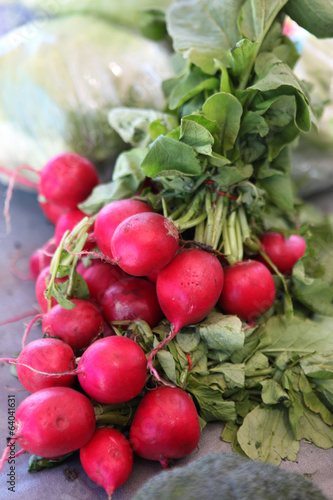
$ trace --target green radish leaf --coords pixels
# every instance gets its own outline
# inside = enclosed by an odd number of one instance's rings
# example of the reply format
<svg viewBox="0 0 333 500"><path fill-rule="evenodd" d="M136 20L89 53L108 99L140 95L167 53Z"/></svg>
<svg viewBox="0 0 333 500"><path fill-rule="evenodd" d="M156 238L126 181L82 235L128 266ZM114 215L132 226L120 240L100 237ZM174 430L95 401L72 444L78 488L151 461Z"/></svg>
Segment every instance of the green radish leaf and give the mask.
<svg viewBox="0 0 333 500"><path fill-rule="evenodd" d="M157 119L150 123L149 128L149 133L153 141L159 136L162 135L167 135L168 131L166 126L161 119Z"/></svg>
<svg viewBox="0 0 333 500"><path fill-rule="evenodd" d="M258 349L263 353L269 356L277 356L283 352L291 352L303 355L315 353L323 353L333 351L333 337L331 333L331 329L327 326L326 322L317 322L296 317L287 320L285 317L281 316L270 317L265 326L265 334L262 338Z"/></svg>
<svg viewBox="0 0 333 500"><path fill-rule="evenodd" d="M203 73L197 66L189 69L188 73L177 82L169 96L169 108L172 110L176 109L183 105L186 101L190 100L198 94L205 90L214 90L218 89L219 83L218 79L214 77L210 77L205 73Z"/></svg>
<svg viewBox="0 0 333 500"><path fill-rule="evenodd" d="M300 371L299 388L302 393L304 402L306 406L313 412L320 415L323 421L328 425L333 426L333 415L328 409L320 400L317 396L312 389L307 377Z"/></svg>
<svg viewBox="0 0 333 500"><path fill-rule="evenodd" d="M192 394L196 400L199 407L199 414L206 422L218 420L226 422L229 421L235 421L237 417L235 407L235 403L232 401L224 401L220 391L198 384L191 374L188 380L188 384L186 390Z"/></svg>
<svg viewBox="0 0 333 500"><path fill-rule="evenodd" d="M101 184L94 188L91 195L85 201L79 205L80 210L89 215L95 214L104 206L112 201L118 200L131 197L138 192L141 185L146 178L140 168L140 164L145 157L148 150L145 148L134 148L124 152L118 156L113 173L113 180L109 183Z"/></svg>
<svg viewBox="0 0 333 500"><path fill-rule="evenodd" d="M301 393L292 392L292 404L289 409L289 421L296 439L299 441L303 439L323 449L330 449L333 445L333 427L328 425L322 420L321 416L307 408L303 403L303 399Z"/></svg>
<svg viewBox="0 0 333 500"><path fill-rule="evenodd" d="M197 330L182 328L180 332L177 334L176 339L177 342L180 347L184 352L189 353L197 348L200 342L201 338L199 333Z"/></svg>
<svg viewBox="0 0 333 500"><path fill-rule="evenodd" d="M230 421L225 424L221 437L222 440L231 444L232 448L233 451L240 455L244 457L248 457L247 456L243 451L239 445L237 438L237 434L239 427L239 425L233 422Z"/></svg>
<svg viewBox="0 0 333 500"><path fill-rule="evenodd" d="M58 304L65 309L69 310L75 308L75 304L66 298L65 292L66 292L68 284L68 280L67 282L61 283L55 284L57 283L53 283L51 287L51 296L55 298Z"/></svg>
<svg viewBox="0 0 333 500"><path fill-rule="evenodd" d="M174 358L170 352L163 350L162 350L157 353L158 362L159 361L163 370L169 379L170 380L176 384L177 384L176 368L176 364Z"/></svg>
<svg viewBox="0 0 333 500"><path fill-rule="evenodd" d="M179 174L191 176L196 175L200 175L202 172L202 168L192 147L186 144L164 136L159 136L151 145L146 156L141 165L141 169L148 177L155 178L161 176L179 175Z"/></svg>
<svg viewBox="0 0 333 500"><path fill-rule="evenodd" d="M258 182L258 186L266 191L267 196L269 200L282 210L286 212L292 212L294 208L294 202L293 187L291 179L289 175L273 175L273 176L262 179Z"/></svg>
<svg viewBox="0 0 333 500"><path fill-rule="evenodd" d="M166 114L155 110L121 107L116 107L111 110L108 115L108 120L111 126L120 136L124 142L129 144L134 147L144 148L148 146L151 141L150 129L150 125L158 120L165 127L165 134L178 126L178 120L175 116Z"/></svg>
<svg viewBox="0 0 333 500"><path fill-rule="evenodd" d="M237 23L240 9L245 0L180 0L173 3L168 10L166 18L168 31L173 40L174 49L199 67L206 73L213 75L220 68L217 60L221 60L223 64L227 65L227 53L242 37Z"/></svg>
<svg viewBox="0 0 333 500"><path fill-rule="evenodd" d="M300 365L306 376L311 379L333 380L333 357L332 353L325 353L321 354L316 354L310 357L300 361Z"/></svg>
<svg viewBox="0 0 333 500"><path fill-rule="evenodd" d="M205 341L209 349L226 351L230 355L235 351L242 348L244 344L244 333L242 330L242 324L240 319L236 316L228 316L214 311L209 314L205 320L197 325L197 328L200 335Z"/></svg>
<svg viewBox="0 0 333 500"><path fill-rule="evenodd" d="M203 113L209 120L216 121L217 125L220 127L219 138L222 148L222 153L225 154L225 152L233 148L240 128L240 122L243 111L243 108L240 102L231 94L221 92L215 94L207 99L202 109Z"/></svg>
<svg viewBox="0 0 333 500"><path fill-rule="evenodd" d="M245 365L245 373L246 377L254 376L255 375L257 370L260 370L265 369L269 367L269 358L260 352L255 352L254 354Z"/></svg>
<svg viewBox="0 0 333 500"><path fill-rule="evenodd" d="M238 442L244 453L253 460L267 462L278 465L285 459L295 461L299 450L299 443L295 438L288 420L288 411L282 407L270 406L258 406L245 417L242 425L238 431L237 436Z"/></svg>
<svg viewBox="0 0 333 500"><path fill-rule="evenodd" d="M228 63L230 67L229 71L232 77L237 80L241 78L247 68L250 66L251 71L253 64L255 55L258 48L258 42L256 41L253 42L245 38L238 42L235 46L227 55Z"/></svg>
<svg viewBox="0 0 333 500"><path fill-rule="evenodd" d="M220 373L224 375L225 380L227 384L227 388L232 389L243 388L245 383L245 375L244 364L222 363L213 367L209 370L213 373Z"/></svg>
<svg viewBox="0 0 333 500"><path fill-rule="evenodd" d="M267 405L271 405L282 404L286 405L286 401L288 403L290 399L286 391L284 391L280 384L276 380L268 379L259 383L262 387L262 391L261 395L263 403Z"/></svg>
<svg viewBox="0 0 333 500"><path fill-rule="evenodd" d="M241 31L244 37L254 42L258 41L260 42L266 34L273 23L277 15L288 0L246 0L241 10L239 18L239 23Z"/></svg>
<svg viewBox="0 0 333 500"><path fill-rule="evenodd" d="M183 116L182 121L188 120L186 121L192 121L200 125L206 129L210 132L210 134L214 135L219 132L219 128L217 125L215 121L211 121L201 114L190 114L192 115Z"/></svg>
<svg viewBox="0 0 333 500"><path fill-rule="evenodd" d="M219 169L219 173L212 178L218 185L220 190L226 189L231 186L245 180L250 178L253 173L253 167L250 165L245 165L244 167L228 166Z"/></svg>
<svg viewBox="0 0 333 500"><path fill-rule="evenodd" d="M214 139L210 132L203 126L196 122L191 120L182 120L181 123L180 141L181 141L192 147L197 153L205 155L210 155L212 152L212 147L214 143Z"/></svg>
<svg viewBox="0 0 333 500"><path fill-rule="evenodd" d="M319 38L329 38L333 37L333 0L311 0L311 3L307 0L289 0L285 8L286 13L298 24L305 29Z"/></svg>
<svg viewBox="0 0 333 500"><path fill-rule="evenodd" d="M57 466L61 464L66 460L74 454L70 453L68 454L56 459L46 459L42 457L40 457L36 455L31 455L29 459L28 472L36 472L40 471L44 469L49 469Z"/></svg>
<svg viewBox="0 0 333 500"><path fill-rule="evenodd" d="M269 127L265 120L259 113L252 111L248 111L244 116L241 123L239 134L240 137L247 134L258 134L262 137L265 137L269 131Z"/></svg>

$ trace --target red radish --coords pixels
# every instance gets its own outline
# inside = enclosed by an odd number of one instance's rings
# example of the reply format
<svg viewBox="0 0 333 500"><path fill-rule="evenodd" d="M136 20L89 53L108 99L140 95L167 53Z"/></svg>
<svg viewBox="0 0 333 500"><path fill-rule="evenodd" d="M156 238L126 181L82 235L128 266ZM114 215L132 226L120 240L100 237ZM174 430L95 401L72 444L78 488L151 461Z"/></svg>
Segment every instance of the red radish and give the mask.
<svg viewBox="0 0 333 500"><path fill-rule="evenodd" d="M59 217L56 224L55 233L55 241L57 246L59 245L64 234L68 230L70 231L87 215L78 209L68 212ZM90 234L93 230L93 225L89 230ZM89 244L89 248L91 248L95 245L93 244Z"/></svg>
<svg viewBox="0 0 333 500"><path fill-rule="evenodd" d="M152 328L157 325L162 318L162 313L157 298L155 285L147 280L140 278L127 278L116 282L107 289L103 296L101 303L103 315L108 322L128 320L145 320Z"/></svg>
<svg viewBox="0 0 333 500"><path fill-rule="evenodd" d="M208 252L198 249L193 248L183 250L164 268L158 274L156 286L158 299L163 312L168 320L173 324L174 331L178 332L179 329L185 326L197 323L205 318L215 305L221 293L223 285L223 270L221 265L217 258Z"/></svg>
<svg viewBox="0 0 333 500"><path fill-rule="evenodd" d="M89 300L98 305L100 305L104 294L111 285L117 281L128 276L128 275L121 270L118 266L107 263L97 259L92 261L91 265L86 268L82 262L80 262L77 267L77 271L85 280L89 290L90 296Z"/></svg>
<svg viewBox="0 0 333 500"><path fill-rule="evenodd" d="M85 445L92 438L95 428L95 415L93 405L86 396L71 388L65 387L52 387L37 391L24 399L17 409L15 419L15 436L19 444L28 452L46 458L54 458L62 456L74 451Z"/></svg>
<svg viewBox="0 0 333 500"><path fill-rule="evenodd" d="M261 245L262 249L267 255L272 262L282 274L290 275L295 264L304 254L306 247L305 239L298 235L292 235L287 239L282 233L272 232L268 232L260 237ZM258 259L270 269L274 272L264 258L260 256Z"/></svg>
<svg viewBox="0 0 333 500"><path fill-rule="evenodd" d="M29 366L35 370L50 373L58 373L71 371L75 369L75 358L74 353L71 347L60 340L56 339L39 339L31 342L22 350L17 360L17 374L20 381L24 388L30 392L35 392L41 389L56 386L63 386L71 387L74 383L76 378L75 374L71 375L57 376L48 376L37 373L29 368L27 366Z"/></svg>
<svg viewBox="0 0 333 500"><path fill-rule="evenodd" d="M56 224L56 223L61 216L69 211L70 209L54 203L52 203L46 200L46 198L40 195L38 199L39 203L40 206L44 214L48 220L54 224Z"/></svg>
<svg viewBox="0 0 333 500"><path fill-rule="evenodd" d="M111 336L99 340L90 345L80 359L77 369L78 377L81 386L88 396L101 403L112 404L120 403L128 401L138 395L144 387L147 374L147 362L144 352L139 345L129 338L118 336Z"/></svg>
<svg viewBox="0 0 333 500"><path fill-rule="evenodd" d="M59 338L70 346L75 350L83 349L89 346L95 340L101 336L104 331L104 318L95 305L88 301L80 299L72 299L71 302L76 306L72 309L66 309L57 304L44 314L42 322L42 329L44 337L55 337Z"/></svg>
<svg viewBox="0 0 333 500"><path fill-rule="evenodd" d="M98 247L103 254L111 258L113 257L110 245L111 239L116 228L120 223L129 217L136 214L146 212L154 212L146 203L138 200L128 199L124 199L122 200L114 201L108 204L101 209L96 217L94 233Z"/></svg>
<svg viewBox="0 0 333 500"><path fill-rule="evenodd" d="M194 451L198 445L200 437L200 424L196 408L189 394L182 389L178 388L164 387L160 387L147 393L141 401L135 414L130 430L130 442L135 453L142 457L147 459L160 461L163 467L167 466L168 460L184 457Z"/></svg>
<svg viewBox="0 0 333 500"><path fill-rule="evenodd" d="M111 240L111 250L114 260L118 263L119 267L129 274L136 276L145 276L161 269L169 263L179 249L179 236L178 231L173 222L161 215L156 213L141 213L128 218L118 225Z"/></svg>
<svg viewBox="0 0 333 500"><path fill-rule="evenodd" d="M274 303L276 292L273 278L266 266L259 262L251 260L245 260L224 268L224 284L221 296L218 302L221 308L225 313L238 316L244 321L251 322L269 309Z"/></svg>
<svg viewBox="0 0 333 500"><path fill-rule="evenodd" d="M80 449L80 460L83 468L92 481L105 489L110 500L115 490L123 485L128 479L131 473L133 464L133 455L131 447L128 441L121 432L112 428L104 427L96 430L91 440Z"/></svg>
<svg viewBox="0 0 333 500"><path fill-rule="evenodd" d="M46 313L48 310L48 302L44 294L47 289L51 276L50 271L50 267L45 267L41 272L38 277L36 281L35 290L37 300L41 308L42 312ZM64 282L69 278L66 277L62 278L56 278L55 283ZM52 297L52 307L57 304L56 298Z"/></svg>
<svg viewBox="0 0 333 500"><path fill-rule="evenodd" d="M85 158L75 153L65 153L54 157L44 166L40 173L39 194L41 201L45 200L53 204L70 209L75 209L79 203L83 202L88 197L92 190L99 182L97 173L93 164Z"/></svg>
<svg viewBox="0 0 333 500"><path fill-rule="evenodd" d="M30 272L31 278L35 281L37 280L38 276L42 270L50 265L52 258L52 256L56 249L56 246L53 239L47 242L42 248L38 249L30 256L29 263Z"/></svg>
<svg viewBox="0 0 333 500"><path fill-rule="evenodd" d="M156 283L158 274L160 270L157 270L153 272L148 274L146 277L150 282L155 283Z"/></svg>
<svg viewBox="0 0 333 500"><path fill-rule="evenodd" d="M182 327L202 321L213 308L217 302L221 293L223 285L223 269L218 259L211 254L200 249L191 248L180 251L172 261L159 272L156 285L158 300L164 314L171 324L171 330L168 336L149 354L148 366L156 378L160 380L159 375L152 365L153 358L159 350L166 346Z"/></svg>

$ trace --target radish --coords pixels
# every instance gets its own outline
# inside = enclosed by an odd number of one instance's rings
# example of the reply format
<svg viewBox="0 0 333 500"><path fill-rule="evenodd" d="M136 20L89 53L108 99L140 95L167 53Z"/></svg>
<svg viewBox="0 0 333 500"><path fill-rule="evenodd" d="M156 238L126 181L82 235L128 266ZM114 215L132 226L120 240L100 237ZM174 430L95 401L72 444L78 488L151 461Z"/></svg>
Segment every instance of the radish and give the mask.
<svg viewBox="0 0 333 500"><path fill-rule="evenodd" d="M128 479L131 473L133 464L133 454L129 443L122 433L115 429L104 427L96 430L91 440L80 449L80 458L81 464L90 479L106 490L109 500L116 489L123 485Z"/></svg>
<svg viewBox="0 0 333 500"><path fill-rule="evenodd" d="M87 215L78 209L74 209L64 214L59 217L56 223L55 232L54 236L57 247L60 243L64 234L68 230L70 231ZM93 242L89 242L87 248L87 242L84 249L88 250L94 247L94 243ZM93 230L93 225L88 231L90 234Z"/></svg>
<svg viewBox="0 0 333 500"><path fill-rule="evenodd" d="M146 212L154 212L146 203L138 200L128 199L124 199L122 200L114 201L104 206L99 212L96 218L94 233L98 247L103 254L111 258L113 257L110 245L111 239L116 228L120 223L129 217L136 214Z"/></svg>
<svg viewBox="0 0 333 500"><path fill-rule="evenodd" d="M160 271L157 277L156 287L158 300L164 314L171 324L171 330L169 334L150 354L148 360L149 369L157 379L161 381L157 371L152 366L153 359L157 352L169 343L182 327L197 323L203 320L216 304L221 294L224 279L222 266L217 258L204 250L193 248L180 251L173 260Z"/></svg>
<svg viewBox="0 0 333 500"><path fill-rule="evenodd" d="M183 250L164 268L158 274L156 286L158 301L165 316L173 325L174 335L178 332L180 328L202 321L213 308L217 302L222 290L223 284L223 270L221 265L217 258L204 250L192 248Z"/></svg>
<svg viewBox="0 0 333 500"><path fill-rule="evenodd" d="M81 261L77 267L77 271L84 279L88 287L90 296L88 299L97 305L100 305L104 294L111 285L117 281L128 276L128 275L121 270L118 266L114 265L94 259L89 267L85 267Z"/></svg>
<svg viewBox="0 0 333 500"><path fill-rule="evenodd" d="M305 239L298 235L292 235L287 239L282 233L272 232L268 232L260 237L261 245L262 249L267 255L272 262L282 274L290 275L295 264L304 254L306 247ZM265 259L262 256L258 257L259 261L266 265L273 272L274 272Z"/></svg>
<svg viewBox="0 0 333 500"><path fill-rule="evenodd" d="M196 407L189 394L182 389L178 388L164 387L160 387L149 392L144 396L139 405L135 414L130 430L130 442L135 453L140 456L147 459L160 461L163 467L166 467L168 460L184 457L194 451L198 445L200 437L200 425Z"/></svg>
<svg viewBox="0 0 333 500"><path fill-rule="evenodd" d="M45 296L45 291L47 290L48 286L51 276L50 271L50 267L48 266L42 270L38 277L36 281L35 288L35 292L37 300L43 313L46 313L48 310L48 302ZM56 278L55 281L57 283L62 283L68 280L67 276L62 278ZM52 297L52 307L57 304L56 298Z"/></svg>
<svg viewBox="0 0 333 500"><path fill-rule="evenodd" d="M239 316L243 321L252 322L258 317L269 309L274 303L276 293L274 281L272 275L265 265L260 262L249 260L245 260L224 268L224 286L218 303L223 311L228 314Z"/></svg>
<svg viewBox="0 0 333 500"><path fill-rule="evenodd" d="M52 238L44 246L39 249L35 250L30 257L29 262L30 275L32 280L36 281L41 271L46 267L50 266L53 254L56 250L56 246Z"/></svg>
<svg viewBox="0 0 333 500"><path fill-rule="evenodd" d="M93 164L85 158L75 153L65 153L53 157L43 168L40 172L39 193L39 197L42 203L45 200L53 204L69 209L75 209L79 203L83 202L88 197L92 190L99 182L97 173Z"/></svg>
<svg viewBox="0 0 333 500"><path fill-rule="evenodd" d="M38 201L41 208L44 214L48 220L54 224L56 224L56 223L61 216L69 211L70 211L70 209L50 202L40 196Z"/></svg>
<svg viewBox="0 0 333 500"><path fill-rule="evenodd" d="M21 446L30 453L46 458L56 458L67 454L80 448L90 440L95 430L95 415L93 405L86 396L71 388L65 387L52 387L37 391L24 399L17 409L15 419L15 437Z"/></svg>
<svg viewBox="0 0 333 500"><path fill-rule="evenodd" d="M95 305L88 301L80 299L72 299L71 302L76 306L72 309L65 309L59 305L56 305L43 315L42 326L43 335L46 337L55 337L59 338L70 346L74 350L84 349L103 334L104 330L104 318Z"/></svg>
<svg viewBox="0 0 333 500"><path fill-rule="evenodd" d="M144 387L147 374L147 363L145 355L141 347L132 340L128 338L119 336L111 336L99 340L90 345L80 359L77 369L78 379L83 390L92 398L101 403L114 404L128 401L138 395Z"/></svg>
<svg viewBox="0 0 333 500"><path fill-rule="evenodd" d="M139 320L143 320L147 322L151 328L157 325L162 318L162 312L157 299L156 288L154 284L144 279L132 277L120 280L111 285L104 294L101 303L103 314L107 322L111 322L127 320L135 321Z"/></svg>
<svg viewBox="0 0 333 500"><path fill-rule="evenodd" d="M178 231L173 222L161 215L156 213L141 213L129 217L119 224L115 231L111 240L111 250L114 260L118 263L119 267L129 274L136 276L145 276L161 269L172 260L179 248L179 236Z"/></svg>
<svg viewBox="0 0 333 500"><path fill-rule="evenodd" d="M71 387L74 383L76 378L75 374L71 375L57 376L49 376L38 373L33 370L50 373L58 373L70 371L75 369L75 358L73 350L70 346L58 339L38 339L27 344L20 354L17 360L14 360L14 364L17 364L17 375L24 388L30 392L35 392L41 389L56 386L64 386Z"/></svg>

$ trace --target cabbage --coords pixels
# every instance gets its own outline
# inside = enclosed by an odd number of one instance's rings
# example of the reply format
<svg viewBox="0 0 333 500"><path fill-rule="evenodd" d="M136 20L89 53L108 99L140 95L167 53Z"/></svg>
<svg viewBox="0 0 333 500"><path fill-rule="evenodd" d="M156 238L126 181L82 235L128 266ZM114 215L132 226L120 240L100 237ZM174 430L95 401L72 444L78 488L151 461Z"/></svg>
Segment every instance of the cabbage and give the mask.
<svg viewBox="0 0 333 500"><path fill-rule="evenodd" d="M114 106L125 106L162 110L165 104L160 82L172 75L168 51L160 45L147 40L132 31L95 17L77 15L31 22L9 33L0 39L0 163L12 167L23 162L40 169L49 157L64 151L74 151L100 162L117 155L124 146L120 138L108 123L107 115Z"/></svg>
<svg viewBox="0 0 333 500"><path fill-rule="evenodd" d="M41 16L44 13L48 15L59 15L77 13L88 13L102 16L119 23L134 27L137 27L138 17L139 10L150 8L157 8L162 10L166 10L172 0L58 0L56 1L50 0L46 2L42 0L23 0L23 3L30 8L35 9Z"/></svg>

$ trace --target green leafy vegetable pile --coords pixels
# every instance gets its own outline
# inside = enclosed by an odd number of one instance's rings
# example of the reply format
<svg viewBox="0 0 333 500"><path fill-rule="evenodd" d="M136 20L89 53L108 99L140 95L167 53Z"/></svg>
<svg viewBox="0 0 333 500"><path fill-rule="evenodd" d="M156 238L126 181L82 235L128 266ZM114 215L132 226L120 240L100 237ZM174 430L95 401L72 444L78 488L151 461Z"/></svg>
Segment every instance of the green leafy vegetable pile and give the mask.
<svg viewBox="0 0 333 500"><path fill-rule="evenodd" d="M109 123L132 148L117 157L112 183L98 186L80 208L89 215L95 215L105 204L117 199L134 196L148 201L176 224L185 242L199 246L225 258L229 264L257 255L260 250L260 235L269 231L303 235L308 248L289 276L284 276L274 268L277 296L274 306L254 324L246 325L236 316L225 316L216 308L202 323L185 328L157 355L156 366L162 376L191 394L197 405L202 428L210 421L226 422L221 438L230 443L235 451L252 459L277 463L284 459L295 460L302 439L322 448L333 447L333 338L331 333L333 312L333 232L330 220L319 215L297 198L291 174L291 148L301 133L309 132L319 118L319 108L309 86L294 75L293 67L299 56L294 44L281 33L288 0L178 0L167 12L166 22L176 53L174 57L175 76L163 83L168 106L164 113L127 108L115 109L109 114ZM152 330L143 322L132 323L127 330L148 353L166 336L171 326L165 321ZM58 263L70 265L72 259L64 251L58 253ZM77 242L74 252L84 246ZM107 408L111 419L113 408Z"/></svg>

